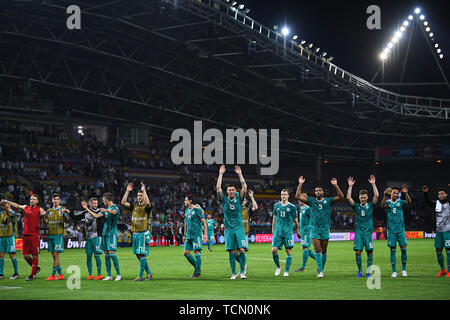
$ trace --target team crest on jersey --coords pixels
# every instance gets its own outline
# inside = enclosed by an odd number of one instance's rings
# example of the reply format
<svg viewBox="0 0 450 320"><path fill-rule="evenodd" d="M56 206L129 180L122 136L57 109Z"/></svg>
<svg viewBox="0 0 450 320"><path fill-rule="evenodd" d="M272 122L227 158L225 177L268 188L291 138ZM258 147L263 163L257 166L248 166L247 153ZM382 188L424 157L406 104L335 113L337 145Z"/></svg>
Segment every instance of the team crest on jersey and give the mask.
<svg viewBox="0 0 450 320"><path fill-rule="evenodd" d="M327 202L327 200L324 200L324 204L328 203Z"/></svg>
<svg viewBox="0 0 450 320"><path fill-rule="evenodd" d="M287 208L287 212L290 212L290 208Z"/></svg>
<svg viewBox="0 0 450 320"><path fill-rule="evenodd" d="M229 204L230 209L233 210L235 209L235 206L233 204Z"/></svg>

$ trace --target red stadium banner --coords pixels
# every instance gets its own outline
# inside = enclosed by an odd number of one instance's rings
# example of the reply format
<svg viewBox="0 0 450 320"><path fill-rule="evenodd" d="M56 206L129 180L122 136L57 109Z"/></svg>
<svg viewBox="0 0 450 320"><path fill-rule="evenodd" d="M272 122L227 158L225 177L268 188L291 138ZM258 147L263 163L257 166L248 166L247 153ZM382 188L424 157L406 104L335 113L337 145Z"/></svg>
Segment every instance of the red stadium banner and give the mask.
<svg viewBox="0 0 450 320"><path fill-rule="evenodd" d="M423 239L424 237L424 232L422 231L406 231L405 234L407 239Z"/></svg>
<svg viewBox="0 0 450 320"><path fill-rule="evenodd" d="M257 234L255 235L256 239L255 243L265 243L272 242L272 239L273 235L271 234Z"/></svg>
<svg viewBox="0 0 450 320"><path fill-rule="evenodd" d="M16 239L16 250L22 250L23 244L22 239Z"/></svg>

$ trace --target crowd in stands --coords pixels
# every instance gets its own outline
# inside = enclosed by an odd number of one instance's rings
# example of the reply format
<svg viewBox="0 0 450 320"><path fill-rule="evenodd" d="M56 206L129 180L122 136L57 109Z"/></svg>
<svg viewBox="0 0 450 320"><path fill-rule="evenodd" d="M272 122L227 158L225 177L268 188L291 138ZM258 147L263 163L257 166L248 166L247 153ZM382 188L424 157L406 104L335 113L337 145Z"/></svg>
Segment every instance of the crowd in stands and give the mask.
<svg viewBox="0 0 450 320"><path fill-rule="evenodd" d="M185 166L174 166L170 160L170 148L161 148L155 144L151 144L145 157L141 157L138 151L129 150L124 143L113 141L101 142L86 136L79 139L69 139L63 135L57 136L43 133L39 134L8 129L8 134L14 134L15 139L8 138L0 129L0 196L22 204L27 203L31 191L40 195L44 207L50 207L52 193L61 193L63 201L76 196L80 198L99 197L106 192L114 193L116 203L120 203L127 184L132 181L137 184L141 181L129 175L129 168L144 170L161 169L170 170L181 177L177 180L144 180L152 205L153 227L152 233L156 242L163 245L162 239L175 238L178 243L182 241L184 214L183 202L185 195L190 193L197 197L206 214L211 213L219 226L223 221L223 214L215 192L216 173L204 174L191 170ZM421 192L412 192L413 204L405 210L405 218L408 226L414 228L433 221L429 208L423 209L420 204ZM257 200L259 209L250 214L251 226L271 228L273 204L279 200ZM353 230L355 221L353 216L334 208L332 214L332 228L339 230ZM256 193L273 189L277 194L282 187L288 187L291 191L291 201L295 203L294 194L297 186L295 181L288 185L278 186L274 181L269 179L259 184L248 184ZM132 216L125 210L118 221L122 239L128 241ZM69 221L67 228L68 235L79 239L83 232L81 225ZM383 212L375 211L375 223L384 224ZM422 209L427 210L428 214L417 214ZM341 188L346 189L346 182L341 182ZM19 217L18 234L22 230Z"/></svg>

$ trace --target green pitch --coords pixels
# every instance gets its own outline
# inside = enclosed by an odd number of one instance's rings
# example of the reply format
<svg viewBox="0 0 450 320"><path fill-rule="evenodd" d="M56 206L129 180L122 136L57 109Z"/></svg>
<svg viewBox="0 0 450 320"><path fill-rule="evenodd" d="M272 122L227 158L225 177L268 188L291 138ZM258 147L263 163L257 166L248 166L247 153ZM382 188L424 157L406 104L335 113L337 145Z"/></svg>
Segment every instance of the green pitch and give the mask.
<svg viewBox="0 0 450 320"><path fill-rule="evenodd" d="M202 256L202 274L200 279L189 279L194 270L183 256L183 247L155 247L150 249L149 264L154 277L151 281L139 282L132 282L139 270L138 260L132 253L131 248L118 248L118 257L123 278L121 282L109 281L87 281L86 257L83 249L68 249L61 256L62 266L66 280L60 281L45 281L51 272L52 258L46 250L40 254L39 263L42 269L36 280L29 282L24 280L31 269L18 254L20 280L8 280L13 271L9 256L5 256L5 279L0 280L0 299L48 299L52 300L65 299L208 299L393 299L450 299L450 279L445 277L437 278L433 276L439 271L432 240L409 240L408 253L407 278L390 278L391 272L388 249L385 240L375 241L374 264L381 268L381 289L369 290L366 286L367 278L355 278L357 270L351 241L330 242L324 280L316 278L316 261L308 260L307 271L302 273L292 272L301 266L301 249L297 243L294 252L294 257L289 278L274 277L275 266L272 260L270 244L251 244L247 257L249 266L246 280L229 280L230 274L228 255L223 245L215 245L210 253L205 245ZM67 269L71 265L78 265L81 269L81 290L69 290L66 285ZM286 253L280 251L281 266L284 271ZM398 270L401 270L400 257L400 250L397 250ZM103 254L102 263L103 276L106 275ZM366 256L364 252L363 257L363 270L365 270ZM115 278L115 272L113 267L112 274ZM92 269L96 270L95 263Z"/></svg>

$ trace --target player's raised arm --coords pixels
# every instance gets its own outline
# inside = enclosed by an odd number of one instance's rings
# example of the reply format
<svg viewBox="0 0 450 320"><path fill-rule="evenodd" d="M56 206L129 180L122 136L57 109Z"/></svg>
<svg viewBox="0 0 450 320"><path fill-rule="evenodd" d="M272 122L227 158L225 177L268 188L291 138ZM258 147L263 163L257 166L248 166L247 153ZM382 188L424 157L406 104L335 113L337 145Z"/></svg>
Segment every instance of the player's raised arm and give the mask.
<svg viewBox="0 0 450 320"><path fill-rule="evenodd" d="M8 203L11 207L24 210L26 206L27 205L20 205L11 201L3 199L2 202L3 203Z"/></svg>
<svg viewBox="0 0 450 320"><path fill-rule="evenodd" d="M144 197L144 203L148 206L152 205L151 204L147 193L146 188L143 182L141 182L141 189L143 193Z"/></svg>
<svg viewBox="0 0 450 320"><path fill-rule="evenodd" d="M2 201L3 205L3 206L7 215L11 217L13 216L13 212L10 205L9 204L5 202L4 204Z"/></svg>
<svg viewBox="0 0 450 320"><path fill-rule="evenodd" d="M254 211L258 210L258 206L257 203L254 198L254 192L252 190L248 190L248 193L250 197L252 206L252 211Z"/></svg>
<svg viewBox="0 0 450 320"><path fill-rule="evenodd" d="M300 175L299 180L299 184L297 188L297 190L295 196L296 199L300 200L305 203L307 202L307 197L300 191L302 191L302 187L305 181L305 180L302 175L301 177Z"/></svg>
<svg viewBox="0 0 450 320"><path fill-rule="evenodd" d="M411 204L412 202L408 192L408 187L406 185L402 185L402 187L401 192L405 195L406 201L407 204Z"/></svg>
<svg viewBox="0 0 450 320"><path fill-rule="evenodd" d="M219 170L219 175L218 177L216 186L216 190L219 200L222 200L223 198L222 184L223 174L225 173L226 169L225 165L222 165Z"/></svg>
<svg viewBox="0 0 450 320"><path fill-rule="evenodd" d="M343 193L339 187L336 178L332 178L331 181L331 183L335 188L338 194L338 196L333 197L333 201L335 202L337 201L341 201L345 200L345 197Z"/></svg>
<svg viewBox="0 0 450 320"><path fill-rule="evenodd" d="M431 200L430 199L428 193L429 189L428 186L424 185L423 187L422 185L422 190L425 202L430 205L432 206L435 205L435 201Z"/></svg>
<svg viewBox="0 0 450 320"><path fill-rule="evenodd" d="M351 196L352 194L352 189L355 182L355 180L353 180L353 177L349 177L348 180L348 188L346 198L348 202L349 202L352 207L354 207L355 203Z"/></svg>
<svg viewBox="0 0 450 320"><path fill-rule="evenodd" d="M384 190L383 197L382 201L380 205L383 209L385 208L385 204L392 191L392 189L390 188L388 188Z"/></svg>
<svg viewBox="0 0 450 320"><path fill-rule="evenodd" d="M40 208L40 216L46 216L47 214L47 212L42 208Z"/></svg>
<svg viewBox="0 0 450 320"><path fill-rule="evenodd" d="M89 209L86 202L84 201L82 201L81 204L83 208L95 218L99 218L103 216L105 215L102 213L96 213Z"/></svg>
<svg viewBox="0 0 450 320"><path fill-rule="evenodd" d="M379 193L375 182L376 182L375 177L374 175L371 175L368 181L371 185L372 186L374 195L372 200L372 204L375 205L378 201L379 197Z"/></svg>
<svg viewBox="0 0 450 320"><path fill-rule="evenodd" d="M126 191L121 201L121 204L124 206L128 208L130 208L131 205L130 204L127 200L128 200L129 193L133 190L133 185L132 183L128 183L127 188L126 186Z"/></svg>
<svg viewBox="0 0 450 320"><path fill-rule="evenodd" d="M237 173L239 177L240 182L242 187L241 186L240 196L242 200L245 199L247 192L247 185L244 178L242 174L242 171L240 167L236 165L235 168L235 173Z"/></svg>

